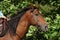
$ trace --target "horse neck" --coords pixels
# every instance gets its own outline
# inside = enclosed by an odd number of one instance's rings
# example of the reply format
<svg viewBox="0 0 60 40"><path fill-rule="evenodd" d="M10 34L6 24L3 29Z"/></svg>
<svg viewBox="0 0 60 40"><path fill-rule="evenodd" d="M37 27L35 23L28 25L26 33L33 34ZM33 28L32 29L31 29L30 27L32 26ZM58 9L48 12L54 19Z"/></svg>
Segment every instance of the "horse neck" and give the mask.
<svg viewBox="0 0 60 40"><path fill-rule="evenodd" d="M24 38L23 37L26 33L28 30L30 23L28 20L29 19L25 16L27 15L23 15L23 17L21 17L20 21L19 21L16 32L20 37L20 38Z"/></svg>

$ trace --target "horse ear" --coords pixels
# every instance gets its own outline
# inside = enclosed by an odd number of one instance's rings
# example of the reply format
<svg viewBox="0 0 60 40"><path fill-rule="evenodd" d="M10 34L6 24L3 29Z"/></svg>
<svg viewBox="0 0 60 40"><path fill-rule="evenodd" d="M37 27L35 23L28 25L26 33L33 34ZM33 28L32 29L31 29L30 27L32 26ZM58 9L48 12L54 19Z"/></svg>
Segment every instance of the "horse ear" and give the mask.
<svg viewBox="0 0 60 40"><path fill-rule="evenodd" d="M37 8L40 8L40 5L38 3Z"/></svg>
<svg viewBox="0 0 60 40"><path fill-rule="evenodd" d="M40 7L40 4L36 4L36 6L39 10Z"/></svg>
<svg viewBox="0 0 60 40"><path fill-rule="evenodd" d="M34 4L32 3L30 3L30 7L33 8L34 8Z"/></svg>

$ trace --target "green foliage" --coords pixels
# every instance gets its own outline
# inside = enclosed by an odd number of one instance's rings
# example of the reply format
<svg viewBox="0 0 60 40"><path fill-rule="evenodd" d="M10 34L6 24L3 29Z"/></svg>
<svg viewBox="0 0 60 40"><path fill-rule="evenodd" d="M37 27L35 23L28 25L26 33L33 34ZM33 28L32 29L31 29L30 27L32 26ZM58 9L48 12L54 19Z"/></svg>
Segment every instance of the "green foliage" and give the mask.
<svg viewBox="0 0 60 40"><path fill-rule="evenodd" d="M23 39L26 40L60 40L60 0L0 0L0 10L2 10L5 16L14 17L12 16L16 15L16 13L18 10L23 8L30 4L30 2L34 3L35 6L38 2L40 6L40 9L42 12L45 18L48 23L49 28L48 32L39 32L35 26L31 26L28 31L28 33L27 33L25 38Z"/></svg>

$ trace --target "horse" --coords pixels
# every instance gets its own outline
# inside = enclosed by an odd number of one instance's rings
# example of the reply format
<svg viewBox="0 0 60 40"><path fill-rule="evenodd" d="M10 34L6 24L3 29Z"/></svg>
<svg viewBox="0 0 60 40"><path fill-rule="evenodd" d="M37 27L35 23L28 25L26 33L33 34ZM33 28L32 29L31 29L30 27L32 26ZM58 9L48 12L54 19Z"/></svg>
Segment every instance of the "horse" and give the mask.
<svg viewBox="0 0 60 40"><path fill-rule="evenodd" d="M6 32L4 34L0 36L0 40L23 40L23 38L28 30L29 26L32 25L36 26L39 30L46 31L44 32L48 31L48 25L42 14L39 10L40 9L34 6L33 7L29 6L27 7L26 7L21 10L19 10L15 16L10 19L12 20L6 21L6 25L4 25L8 28L4 28L6 29L2 31Z"/></svg>

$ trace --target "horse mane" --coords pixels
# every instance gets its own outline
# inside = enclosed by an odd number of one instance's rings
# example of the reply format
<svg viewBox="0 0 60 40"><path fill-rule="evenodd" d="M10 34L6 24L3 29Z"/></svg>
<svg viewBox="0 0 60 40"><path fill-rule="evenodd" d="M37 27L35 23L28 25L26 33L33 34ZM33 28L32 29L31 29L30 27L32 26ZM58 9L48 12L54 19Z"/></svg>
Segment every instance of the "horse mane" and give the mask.
<svg viewBox="0 0 60 40"><path fill-rule="evenodd" d="M30 6L28 6L23 9L18 11L17 13L18 14L13 17L12 18L9 22L8 20L8 23L11 33L16 34L16 30L18 23L20 19L25 13L27 10L32 9ZM36 9L38 8L34 6L34 9Z"/></svg>

